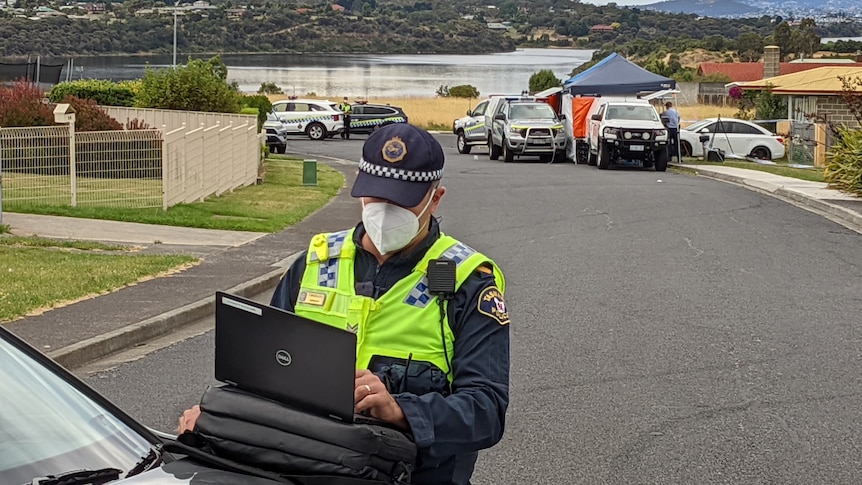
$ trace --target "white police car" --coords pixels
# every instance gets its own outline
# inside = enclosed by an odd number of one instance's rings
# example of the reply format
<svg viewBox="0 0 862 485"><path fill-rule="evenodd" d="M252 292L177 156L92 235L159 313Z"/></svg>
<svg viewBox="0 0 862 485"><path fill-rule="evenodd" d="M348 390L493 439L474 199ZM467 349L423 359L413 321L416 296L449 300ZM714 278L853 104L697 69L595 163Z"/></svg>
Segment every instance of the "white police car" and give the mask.
<svg viewBox="0 0 862 485"><path fill-rule="evenodd" d="M325 100L297 99L289 99L272 102L273 112L284 124L289 134L305 134L313 140L319 140L329 137L333 137L344 130L343 116L336 103Z"/></svg>
<svg viewBox="0 0 862 485"><path fill-rule="evenodd" d="M485 100L477 104L473 110L468 110L465 117L454 120L453 125L453 133L457 135L457 141L456 143L459 153L465 154L469 154L473 145L487 145L487 131L485 127L485 113L491 100Z"/></svg>

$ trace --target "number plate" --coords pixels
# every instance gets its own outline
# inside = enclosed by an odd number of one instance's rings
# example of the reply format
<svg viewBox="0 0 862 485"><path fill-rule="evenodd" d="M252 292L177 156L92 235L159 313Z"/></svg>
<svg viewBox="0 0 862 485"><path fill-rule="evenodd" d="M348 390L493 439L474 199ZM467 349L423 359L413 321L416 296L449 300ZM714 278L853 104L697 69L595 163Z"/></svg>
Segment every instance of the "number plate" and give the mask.
<svg viewBox="0 0 862 485"><path fill-rule="evenodd" d="M531 140L531 144L540 145L547 145L551 143L551 139L534 139L536 140Z"/></svg>
<svg viewBox="0 0 862 485"><path fill-rule="evenodd" d="M644 146L642 145L631 145L629 148L630 151L644 151Z"/></svg>

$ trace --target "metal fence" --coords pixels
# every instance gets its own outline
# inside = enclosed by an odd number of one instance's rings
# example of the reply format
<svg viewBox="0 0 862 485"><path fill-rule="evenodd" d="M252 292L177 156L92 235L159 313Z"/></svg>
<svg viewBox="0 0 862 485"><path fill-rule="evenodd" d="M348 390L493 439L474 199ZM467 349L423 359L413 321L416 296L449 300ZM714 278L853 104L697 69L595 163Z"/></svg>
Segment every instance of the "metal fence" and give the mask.
<svg viewBox="0 0 862 485"><path fill-rule="evenodd" d="M0 195L3 208L14 210L33 205L129 208L169 207L176 204L200 201L207 197L256 183L261 159L261 136L257 130L257 118L251 115L202 116L194 112L189 112L185 122L171 122L180 125L167 131L164 126L145 129L76 133L70 126L56 126L17 128L0 128ZM136 110L133 116L153 127L160 119L140 112L156 112L161 110ZM190 126L188 120L204 120L196 126Z"/></svg>
<svg viewBox="0 0 862 485"><path fill-rule="evenodd" d="M0 128L0 156L2 160L3 191L2 195L4 208L13 209L36 205L131 208L162 207L162 138L159 130L109 131L76 133L68 126L48 126L44 127Z"/></svg>

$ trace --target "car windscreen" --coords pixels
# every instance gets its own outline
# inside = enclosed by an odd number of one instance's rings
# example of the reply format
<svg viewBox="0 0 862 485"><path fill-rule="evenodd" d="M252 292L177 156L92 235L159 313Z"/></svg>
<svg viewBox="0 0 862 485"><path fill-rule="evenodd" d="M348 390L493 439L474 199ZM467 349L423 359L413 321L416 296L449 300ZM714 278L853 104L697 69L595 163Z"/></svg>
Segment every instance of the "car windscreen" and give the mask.
<svg viewBox="0 0 862 485"><path fill-rule="evenodd" d="M660 121L655 109L651 106L610 106L607 111L606 119L611 120L630 120L653 121Z"/></svg>
<svg viewBox="0 0 862 485"><path fill-rule="evenodd" d="M0 334L0 483L9 484L30 483L34 477L58 474L80 469L116 468L125 471L129 470L151 450L151 443L58 375L8 341L6 336Z"/></svg>
<svg viewBox="0 0 862 485"><path fill-rule="evenodd" d="M544 120L555 119L556 116L553 110L549 105L543 103L541 104L520 104L511 106L509 112L509 118L523 120L533 119L538 120Z"/></svg>
<svg viewBox="0 0 862 485"><path fill-rule="evenodd" d="M714 122L714 120L701 120L681 129L695 132L701 129Z"/></svg>

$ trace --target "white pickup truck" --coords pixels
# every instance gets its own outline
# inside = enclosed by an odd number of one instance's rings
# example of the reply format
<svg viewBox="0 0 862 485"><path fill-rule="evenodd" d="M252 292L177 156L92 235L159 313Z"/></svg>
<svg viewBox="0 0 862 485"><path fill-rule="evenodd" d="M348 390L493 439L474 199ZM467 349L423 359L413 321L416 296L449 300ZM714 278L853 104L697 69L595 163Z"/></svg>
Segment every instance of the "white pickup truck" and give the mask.
<svg viewBox="0 0 862 485"><path fill-rule="evenodd" d="M609 101L602 103L589 122L589 152L588 164L597 165L599 169L608 169L612 164L641 165L646 168L654 167L656 171L666 171L669 159L668 146L668 133L654 107L646 101Z"/></svg>

